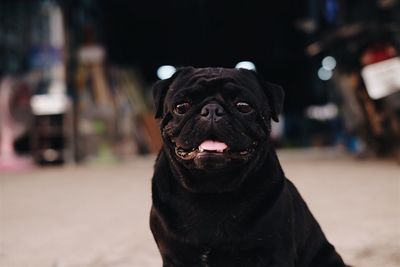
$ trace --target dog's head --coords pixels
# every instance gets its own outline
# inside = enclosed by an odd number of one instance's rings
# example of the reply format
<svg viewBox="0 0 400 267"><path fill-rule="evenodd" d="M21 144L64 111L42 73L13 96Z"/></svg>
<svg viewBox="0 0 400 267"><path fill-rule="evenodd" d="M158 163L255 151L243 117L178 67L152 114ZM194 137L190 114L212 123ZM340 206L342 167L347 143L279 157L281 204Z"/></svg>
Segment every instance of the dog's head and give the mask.
<svg viewBox="0 0 400 267"><path fill-rule="evenodd" d="M208 68L198 68L186 67L178 70L171 78L157 82L154 86L154 99L156 107L156 118L161 118L161 130L164 143L164 149L168 156L174 173L179 177L178 182L187 189L193 192L221 192L235 190L242 184L248 174L258 166L269 147L270 119L278 121L278 116L281 111L283 102L283 92L280 87L269 83L262 82L253 71L242 69Z"/></svg>

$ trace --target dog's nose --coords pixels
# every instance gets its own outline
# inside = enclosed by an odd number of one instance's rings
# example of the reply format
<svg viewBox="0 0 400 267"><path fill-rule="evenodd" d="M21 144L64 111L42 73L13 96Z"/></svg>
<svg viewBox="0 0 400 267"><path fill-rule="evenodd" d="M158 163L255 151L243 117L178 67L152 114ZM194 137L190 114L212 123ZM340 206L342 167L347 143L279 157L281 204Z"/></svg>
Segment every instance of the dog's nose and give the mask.
<svg viewBox="0 0 400 267"><path fill-rule="evenodd" d="M211 103L209 103L204 106L203 107L200 114L202 118L208 120L212 120L217 121L222 118L225 114L223 107L217 103L213 102Z"/></svg>

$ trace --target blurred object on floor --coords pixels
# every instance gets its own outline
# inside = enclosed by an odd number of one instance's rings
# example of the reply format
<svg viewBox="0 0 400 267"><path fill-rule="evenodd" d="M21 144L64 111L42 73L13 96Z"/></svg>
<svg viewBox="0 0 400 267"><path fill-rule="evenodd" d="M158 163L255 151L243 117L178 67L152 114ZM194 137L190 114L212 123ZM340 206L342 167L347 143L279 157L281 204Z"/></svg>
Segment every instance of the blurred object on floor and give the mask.
<svg viewBox="0 0 400 267"><path fill-rule="evenodd" d="M16 80L10 76L0 79L0 171L15 170L23 170L31 167L31 160L19 156L15 150L14 145L15 140L26 132L31 122L32 116L29 104L30 91L26 84L22 83L18 84Z"/></svg>
<svg viewBox="0 0 400 267"><path fill-rule="evenodd" d="M149 87L144 86L140 74L136 70L113 67L111 70L111 78L112 76L115 91L118 96L119 109L123 112L123 110L131 110L132 114L132 127L131 131L133 134L133 139L136 143L139 154L148 153L157 153L161 147L161 138L159 131L158 123L154 118L152 98L150 94L151 91Z"/></svg>
<svg viewBox="0 0 400 267"><path fill-rule="evenodd" d="M308 20L314 27L304 27L308 25L299 23L300 28L310 36L310 43L306 48L306 52L315 61L328 58L334 59L335 67L330 69L322 60L322 66L318 74L330 99L337 104L344 123L343 141L350 151L362 156L395 157L400 163L400 66L399 62L400 40L400 1L380 1L378 6L376 1L370 1L368 5L363 1L359 0L348 2L333 0L323 1L322 10L311 9Z"/></svg>
<svg viewBox="0 0 400 267"><path fill-rule="evenodd" d="M347 133L351 136L359 138L361 142L365 144L364 149L361 153L367 155L372 153L377 156L392 156L400 161L400 84L391 89L390 93L384 92L386 86L382 84L382 91L378 91L378 87L371 89L366 88L365 78L362 74L365 69L376 64L387 61L387 59L397 59L397 50L393 50L395 54L386 54L384 50L384 45L382 51L378 50L379 58L374 58L368 45L366 49L361 51L360 58L360 67L355 67L350 71L345 71L343 67L339 67L334 80L336 89L339 94L341 111L342 111ZM400 68L390 68L386 70L386 74L381 73L381 75L400 76ZM368 81L374 80L373 73L369 74ZM385 78L376 78L383 82ZM370 95L373 89L376 95ZM373 61L367 61L366 58L370 58Z"/></svg>
<svg viewBox="0 0 400 267"><path fill-rule="evenodd" d="M327 103L323 105L315 105L307 107L305 111L305 116L310 120L308 122L312 136L310 145L315 147L330 146L334 146L338 144L340 136L341 128L337 106L333 103Z"/></svg>
<svg viewBox="0 0 400 267"><path fill-rule="evenodd" d="M37 164L61 164L72 161L72 125L70 120L71 114L71 106L69 97L67 95L66 80L66 71L65 66L66 62L65 53L65 34L63 21L64 19L62 11L57 2L51 1L39 1L39 11L35 12L33 17L34 25L33 29L32 46L30 57L30 67L31 71L40 73L40 77L34 88L34 94L31 99L31 105L34 116L34 121L31 132L31 140L32 154L34 159Z"/></svg>
<svg viewBox="0 0 400 267"><path fill-rule="evenodd" d="M107 64L105 51L102 46L91 39L93 34L88 34L88 40L78 51L78 63L76 73L76 91L77 145L78 161L112 162L119 158L123 158L135 154L156 153L161 146L161 139L158 133L157 123L153 117L149 102L145 94L139 74L135 70L113 67Z"/></svg>
<svg viewBox="0 0 400 267"><path fill-rule="evenodd" d="M72 135L71 110L69 103L65 111L61 113L57 113L38 115L34 115L34 122L32 128L32 152L35 162L39 164L62 164L65 162L71 162L72 158L72 141L71 139Z"/></svg>
<svg viewBox="0 0 400 267"><path fill-rule="evenodd" d="M376 41L369 44L361 54L361 76L363 80L363 88L368 95L363 94L363 98L366 112L370 122L372 135L375 140L375 144L374 150L380 155L394 154L400 162L400 55L399 50L394 47L391 42Z"/></svg>

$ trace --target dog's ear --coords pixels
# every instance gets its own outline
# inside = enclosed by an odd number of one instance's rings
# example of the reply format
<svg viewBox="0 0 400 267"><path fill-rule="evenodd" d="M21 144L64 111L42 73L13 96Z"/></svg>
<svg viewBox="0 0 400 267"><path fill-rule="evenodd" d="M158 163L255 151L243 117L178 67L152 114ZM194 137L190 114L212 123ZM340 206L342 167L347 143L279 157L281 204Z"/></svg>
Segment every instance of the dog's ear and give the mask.
<svg viewBox="0 0 400 267"><path fill-rule="evenodd" d="M240 69L246 72L250 73L255 77L262 88L267 97L271 112L271 118L276 122L280 121L278 115L282 112L283 108L284 96L284 92L282 87L278 85L264 81L255 71Z"/></svg>
<svg viewBox="0 0 400 267"><path fill-rule="evenodd" d="M284 97L284 92L282 87L278 85L263 81L261 81L261 85L262 85L267 96L271 109L271 117L275 122L279 122L279 117L278 117L281 113L283 109Z"/></svg>
<svg viewBox="0 0 400 267"><path fill-rule="evenodd" d="M164 115L163 113L163 109L165 97L170 86L178 75L180 75L184 72L185 72L189 71L193 69L193 67L181 67L169 78L164 80L160 80L156 82L153 86L153 99L155 107L155 117L156 119L160 118Z"/></svg>
<svg viewBox="0 0 400 267"><path fill-rule="evenodd" d="M173 81L174 80L174 76L171 77L165 80L160 80L156 82L153 86L153 99L155 107L155 118L157 119L163 116L163 112L164 100L169 87Z"/></svg>

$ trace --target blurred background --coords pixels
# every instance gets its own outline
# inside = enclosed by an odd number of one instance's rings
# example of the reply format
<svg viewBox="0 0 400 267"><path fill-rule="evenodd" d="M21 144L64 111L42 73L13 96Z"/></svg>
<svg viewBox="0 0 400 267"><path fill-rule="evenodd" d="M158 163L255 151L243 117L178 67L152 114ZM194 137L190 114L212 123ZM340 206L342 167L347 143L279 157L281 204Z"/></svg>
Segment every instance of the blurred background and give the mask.
<svg viewBox="0 0 400 267"><path fill-rule="evenodd" d="M155 153L161 145L157 125L153 120L151 93L151 85L158 79L164 79L172 75L176 67L191 65L199 67L212 66L254 68L263 78L283 86L286 93L285 107L280 124L275 127L274 137L278 145L283 147L342 146L350 153L358 156L399 157L400 123L400 75L399 70L400 14L399 3L395 0L342 1L334 0L281 1L269 4L260 1L242 2L178 1L39 1L1 0L0 13L1 145L1 168L16 155L26 155L33 158L36 164L61 164L67 162L109 161L137 154Z"/></svg>
<svg viewBox="0 0 400 267"><path fill-rule="evenodd" d="M218 1L196 0L188 1L24 0L0 0L0 266L161 266L147 227L147 209L150 204L150 180L154 158L161 145L158 123L154 120L151 87L156 80L169 78L179 66L246 68L256 70L264 79L283 86L286 96L284 110L279 123L273 125L272 137L289 171L309 193L306 197L328 227L340 217L342 226L332 226L331 233L348 259L364 266L394 266L400 263L398 241L388 242L386 236L399 239L400 172L397 165L400 159L400 0L342 0ZM111 226L120 229L136 228L135 233L125 234L135 241L144 232L143 240L149 247L131 244L129 260L102 260L109 248L86 254L80 254L82 242L69 242L67 237L87 233L95 223L107 220L95 212L106 201L114 204L126 226L115 227L115 220L97 227L102 233ZM348 173L337 190L347 190L333 210L349 207L346 214L329 215L322 206L319 213L317 204L326 196L336 197L335 192L302 177L325 177L322 186L336 181L335 170ZM350 241L354 228L343 229L349 214L356 214L369 200L371 209L352 221L355 227L359 222L379 217L381 222L360 230L360 242ZM380 236L379 247L357 247L364 237L376 244L377 239L367 235L377 226L386 228L388 221L392 222L389 232ZM71 230L57 243L59 223ZM72 223L53 216L59 212L77 219ZM54 245L59 244L54 255L40 254ZM386 261L379 262L378 249L391 252L382 256ZM116 237L110 234L101 240L106 243ZM362 187L371 198L360 197ZM94 234L85 239L97 244ZM63 257L76 260L69 264L62 261ZM323 168L311 175L306 170L314 169ZM130 224L139 217L138 227ZM125 231L115 243L121 244ZM122 206L128 202L137 206ZM371 211L374 206L380 216ZM139 257L132 251L142 251ZM155 257L155 263L145 263ZM38 242L47 235L45 243ZM110 206L103 213L110 214ZM69 177L82 177L73 181ZM35 228L41 235L33 234ZM386 206L386 213L379 213ZM126 251L122 245L117 248Z"/></svg>

